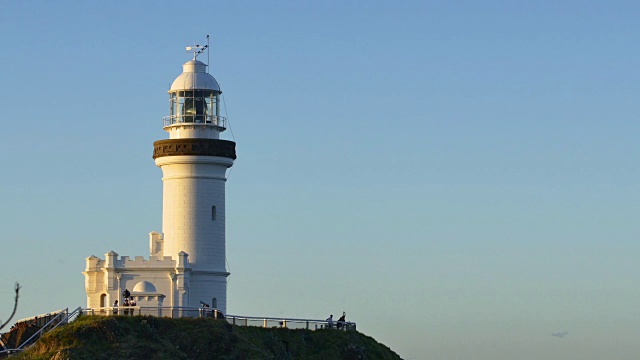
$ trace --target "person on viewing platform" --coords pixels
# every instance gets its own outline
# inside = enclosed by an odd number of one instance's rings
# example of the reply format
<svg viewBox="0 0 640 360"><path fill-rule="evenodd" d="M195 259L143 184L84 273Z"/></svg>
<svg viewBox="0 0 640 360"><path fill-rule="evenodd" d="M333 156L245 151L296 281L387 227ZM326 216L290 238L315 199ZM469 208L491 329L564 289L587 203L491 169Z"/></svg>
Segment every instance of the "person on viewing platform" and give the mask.
<svg viewBox="0 0 640 360"><path fill-rule="evenodd" d="M343 311L343 313L341 317L339 319L337 323L337 329L341 329L344 325L345 322L346 312Z"/></svg>
<svg viewBox="0 0 640 360"><path fill-rule="evenodd" d="M129 309L127 307L131 306L130 305L128 298L126 298L123 304L124 308L125 307L124 311L124 315L129 315Z"/></svg>
<svg viewBox="0 0 640 360"><path fill-rule="evenodd" d="M130 293L128 289L125 289L123 292L123 297L125 300L129 298L130 297Z"/></svg>
<svg viewBox="0 0 640 360"><path fill-rule="evenodd" d="M117 309L119 305L118 304L118 300L115 300L114 305L113 303L114 310L113 308L113 312L116 316L118 313L118 309Z"/></svg>
<svg viewBox="0 0 640 360"><path fill-rule="evenodd" d="M327 327L328 329L332 329L333 327L333 315L331 314L329 318L326 319L327 323Z"/></svg>
<svg viewBox="0 0 640 360"><path fill-rule="evenodd" d="M133 307L137 305L137 304L133 297L131 297L129 303L130 306ZM130 314L133 315L134 315L134 309L130 309Z"/></svg>

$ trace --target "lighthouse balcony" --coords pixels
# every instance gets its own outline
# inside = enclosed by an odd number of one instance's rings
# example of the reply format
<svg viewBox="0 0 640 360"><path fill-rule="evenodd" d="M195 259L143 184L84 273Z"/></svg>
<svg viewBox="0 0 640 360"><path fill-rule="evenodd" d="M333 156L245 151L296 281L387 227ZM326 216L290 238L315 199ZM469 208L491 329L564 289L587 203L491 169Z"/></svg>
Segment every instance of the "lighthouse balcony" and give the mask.
<svg viewBox="0 0 640 360"><path fill-rule="evenodd" d="M186 124L191 125L212 126L218 128L219 131L223 131L226 127L226 117L214 115L198 114L194 115L172 115L163 117L163 127L167 127Z"/></svg>

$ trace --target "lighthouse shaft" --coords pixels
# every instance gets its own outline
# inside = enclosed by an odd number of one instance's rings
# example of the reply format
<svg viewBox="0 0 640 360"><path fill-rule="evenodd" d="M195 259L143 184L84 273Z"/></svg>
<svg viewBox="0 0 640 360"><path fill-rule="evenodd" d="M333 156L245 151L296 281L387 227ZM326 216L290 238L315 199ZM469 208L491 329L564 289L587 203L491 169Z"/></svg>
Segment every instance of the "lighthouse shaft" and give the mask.
<svg viewBox="0 0 640 360"><path fill-rule="evenodd" d="M169 156L156 159L156 164L163 170L163 226L165 254L177 254L181 251L185 251L189 256L189 261L194 271L212 271L225 272L225 170L232 165L233 160L223 157L183 155L181 156Z"/></svg>

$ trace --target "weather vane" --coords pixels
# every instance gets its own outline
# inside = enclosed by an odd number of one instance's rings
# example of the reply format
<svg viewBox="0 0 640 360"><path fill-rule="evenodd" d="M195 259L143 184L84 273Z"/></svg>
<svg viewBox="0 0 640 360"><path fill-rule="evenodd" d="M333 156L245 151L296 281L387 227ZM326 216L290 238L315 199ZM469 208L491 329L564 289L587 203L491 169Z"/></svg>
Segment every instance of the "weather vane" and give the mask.
<svg viewBox="0 0 640 360"><path fill-rule="evenodd" d="M204 50L208 48L208 45L204 45L204 46L199 45L194 42L194 45L192 46L187 46L186 49L187 52L193 52L193 59L196 60L197 56L201 54Z"/></svg>
<svg viewBox="0 0 640 360"><path fill-rule="evenodd" d="M196 60L198 55L199 55L206 50L207 50L207 69L209 66L210 61L209 56L209 41L210 37L208 34L206 37L207 41L207 45L202 46L197 44L196 44L195 40L193 46L187 46L186 48L186 52L193 52L193 60Z"/></svg>

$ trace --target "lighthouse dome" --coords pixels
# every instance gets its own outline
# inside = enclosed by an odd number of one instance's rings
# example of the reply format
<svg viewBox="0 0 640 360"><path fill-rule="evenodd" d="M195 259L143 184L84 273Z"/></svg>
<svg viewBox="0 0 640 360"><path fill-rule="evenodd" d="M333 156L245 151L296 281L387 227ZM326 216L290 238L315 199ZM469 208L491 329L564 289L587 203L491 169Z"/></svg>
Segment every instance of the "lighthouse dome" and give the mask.
<svg viewBox="0 0 640 360"><path fill-rule="evenodd" d="M141 281L135 285L132 291L134 293L154 293L157 291L156 290L155 286L151 283L147 281Z"/></svg>
<svg viewBox="0 0 640 360"><path fill-rule="evenodd" d="M173 82L170 89L170 92L178 90L212 90L217 92L221 92L220 87L218 83L213 76L206 72L206 64L198 60L191 60L183 64L183 73L178 76Z"/></svg>

